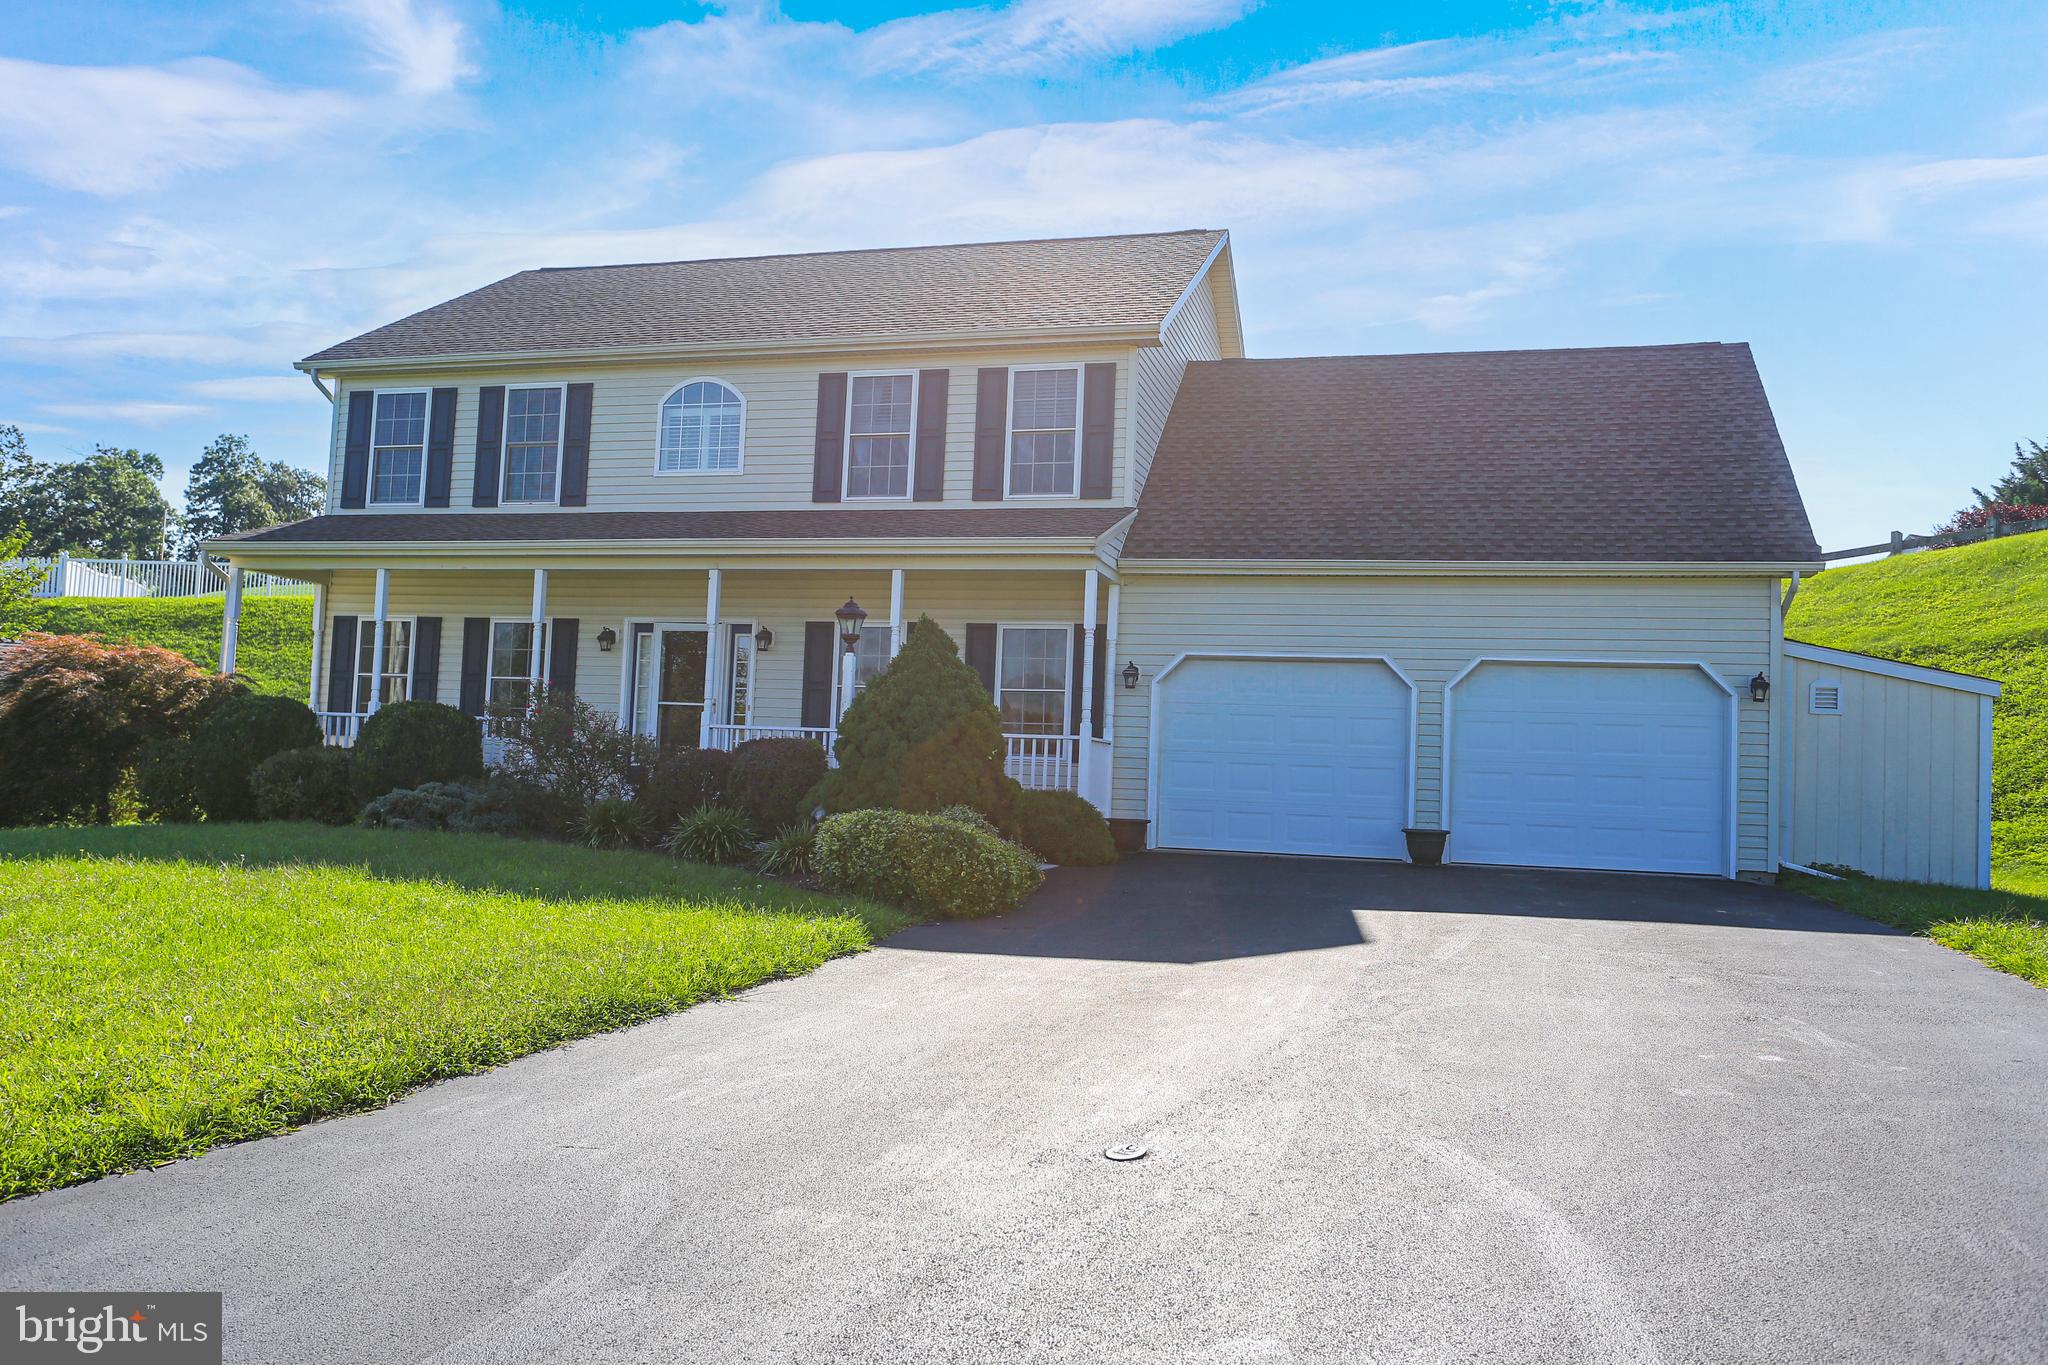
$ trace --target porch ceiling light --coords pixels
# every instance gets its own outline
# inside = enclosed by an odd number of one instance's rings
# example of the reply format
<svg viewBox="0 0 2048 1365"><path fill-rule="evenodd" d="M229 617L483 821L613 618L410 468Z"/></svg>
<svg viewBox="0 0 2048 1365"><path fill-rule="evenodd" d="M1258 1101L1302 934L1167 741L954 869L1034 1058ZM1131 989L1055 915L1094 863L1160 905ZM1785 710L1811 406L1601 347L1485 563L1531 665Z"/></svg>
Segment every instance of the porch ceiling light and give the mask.
<svg viewBox="0 0 2048 1365"><path fill-rule="evenodd" d="M763 653L768 652L771 648L775 638L772 630L764 625L755 632L754 638L757 651Z"/></svg>
<svg viewBox="0 0 2048 1365"><path fill-rule="evenodd" d="M850 598L835 614L840 624L842 641L849 650L855 648L860 640L862 627L867 618L867 614L854 599Z"/></svg>
<svg viewBox="0 0 2048 1365"><path fill-rule="evenodd" d="M607 625L598 634L596 638L600 651L606 653L612 652L617 642L617 633Z"/></svg>
<svg viewBox="0 0 2048 1365"><path fill-rule="evenodd" d="M1139 670L1133 661L1128 661L1125 667L1120 674L1125 690L1135 690L1140 676Z"/></svg>
<svg viewBox="0 0 2048 1365"><path fill-rule="evenodd" d="M1770 682L1763 672L1759 671L1749 682L1749 691L1753 700L1760 703L1767 700L1770 689Z"/></svg>

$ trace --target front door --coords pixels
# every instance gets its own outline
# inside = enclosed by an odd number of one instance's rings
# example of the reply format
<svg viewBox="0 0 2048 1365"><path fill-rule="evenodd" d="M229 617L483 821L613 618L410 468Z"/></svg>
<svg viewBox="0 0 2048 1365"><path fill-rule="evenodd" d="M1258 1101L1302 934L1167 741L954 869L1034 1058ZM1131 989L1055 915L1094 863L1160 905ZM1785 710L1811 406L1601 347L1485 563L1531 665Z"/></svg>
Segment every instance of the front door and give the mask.
<svg viewBox="0 0 2048 1365"><path fill-rule="evenodd" d="M707 660L705 627L657 623L651 630L636 634L638 656L635 661L635 732L654 738L660 751L697 747L700 742Z"/></svg>

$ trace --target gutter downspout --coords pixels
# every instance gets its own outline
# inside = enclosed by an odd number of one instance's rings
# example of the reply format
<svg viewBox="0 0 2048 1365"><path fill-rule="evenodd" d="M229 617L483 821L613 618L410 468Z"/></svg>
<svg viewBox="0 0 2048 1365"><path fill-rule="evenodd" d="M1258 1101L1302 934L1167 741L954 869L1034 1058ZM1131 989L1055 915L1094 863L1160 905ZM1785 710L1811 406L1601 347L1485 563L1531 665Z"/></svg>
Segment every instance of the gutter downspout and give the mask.
<svg viewBox="0 0 2048 1365"><path fill-rule="evenodd" d="M329 390L322 380L317 370L307 371L309 379L325 399L332 405L338 401L337 393Z"/></svg>
<svg viewBox="0 0 2048 1365"><path fill-rule="evenodd" d="M1787 588L1782 598L1779 608L1781 619L1784 613L1788 612L1795 599L1802 580L1802 571L1794 570L1791 575Z"/></svg>

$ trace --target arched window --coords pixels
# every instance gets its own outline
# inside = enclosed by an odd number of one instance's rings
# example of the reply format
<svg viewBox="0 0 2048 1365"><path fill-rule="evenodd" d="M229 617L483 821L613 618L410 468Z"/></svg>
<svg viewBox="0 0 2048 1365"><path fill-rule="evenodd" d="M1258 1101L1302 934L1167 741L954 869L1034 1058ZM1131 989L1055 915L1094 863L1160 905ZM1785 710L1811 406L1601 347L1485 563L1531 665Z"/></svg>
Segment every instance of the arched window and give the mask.
<svg viewBox="0 0 2048 1365"><path fill-rule="evenodd" d="M714 379L696 379L679 385L665 397L660 407L657 471L689 473L737 472L741 469L745 400L736 389Z"/></svg>

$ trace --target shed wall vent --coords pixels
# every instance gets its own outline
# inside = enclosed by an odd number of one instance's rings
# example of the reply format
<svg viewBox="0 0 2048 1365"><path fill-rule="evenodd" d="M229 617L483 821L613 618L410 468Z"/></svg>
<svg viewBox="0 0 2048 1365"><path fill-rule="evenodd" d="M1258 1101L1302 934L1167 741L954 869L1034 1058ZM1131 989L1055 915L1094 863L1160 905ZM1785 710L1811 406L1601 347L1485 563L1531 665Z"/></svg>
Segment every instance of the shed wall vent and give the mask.
<svg viewBox="0 0 2048 1365"><path fill-rule="evenodd" d="M1830 680L1815 680L1809 686L1809 709L1811 714L1840 714L1843 710L1842 690L1839 682Z"/></svg>

